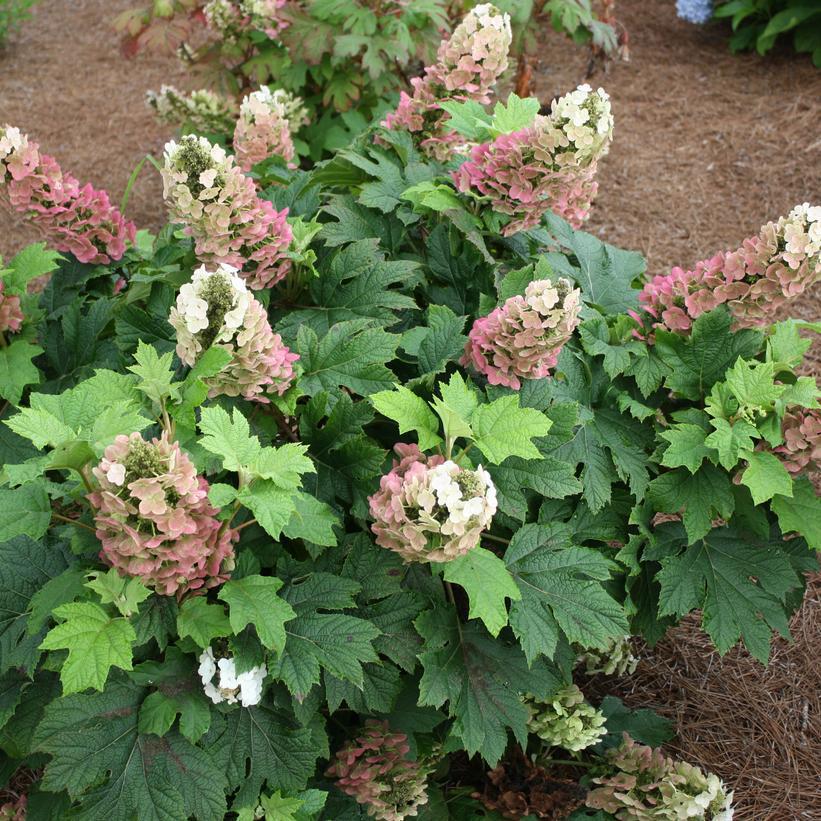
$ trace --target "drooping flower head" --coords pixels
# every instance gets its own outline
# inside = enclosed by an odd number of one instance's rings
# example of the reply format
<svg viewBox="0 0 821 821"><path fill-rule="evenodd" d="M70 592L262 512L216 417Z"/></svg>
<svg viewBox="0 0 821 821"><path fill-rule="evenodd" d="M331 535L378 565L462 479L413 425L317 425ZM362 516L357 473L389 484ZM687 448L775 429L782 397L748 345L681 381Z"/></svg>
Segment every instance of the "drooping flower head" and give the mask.
<svg viewBox="0 0 821 821"><path fill-rule="evenodd" d="M678 17L690 23L701 25L706 23L711 19L713 12L713 4L712 0L676 0L676 9Z"/></svg>
<svg viewBox="0 0 821 821"><path fill-rule="evenodd" d="M732 795L715 774L705 773L699 768L688 763L665 757L661 750L638 744L625 732L622 745L605 753L609 763L616 771L614 775L592 779L599 786L589 792L586 803L590 809L601 809L612 814L621 821L660 819L703 819L707 821L729 821L733 818Z"/></svg>
<svg viewBox="0 0 821 821"><path fill-rule="evenodd" d="M216 655L212 647L208 647L200 656L198 670L205 694L215 704L223 703L234 704L238 702L244 707L250 707L259 704L262 698L263 684L268 670L264 664L252 667L248 670L238 674L233 657L218 650Z"/></svg>
<svg viewBox="0 0 821 821"><path fill-rule="evenodd" d="M805 203L795 207L788 216L764 225L757 236L748 239L735 251L721 252L710 259L699 262L690 272L676 267L667 275L657 275L646 284L639 297L643 313L633 315L652 337L652 327L678 332L688 332L696 317L725 303L732 313L735 327L753 327L769 323L777 309L821 280L821 207Z"/></svg>
<svg viewBox="0 0 821 821"><path fill-rule="evenodd" d="M175 126L189 125L196 132L217 133L231 133L236 117L236 104L231 100L207 89L202 89L189 92L182 92L170 85L163 85L159 92L148 91L146 97L147 105L153 110L160 121Z"/></svg>
<svg viewBox="0 0 821 821"><path fill-rule="evenodd" d="M282 89L271 90L268 86L262 86L259 90L247 95L240 106L240 114L234 131L233 144L239 166L247 172L256 164L274 155L280 156L291 165L295 155L295 148L291 135L308 122L307 112L299 98Z"/></svg>
<svg viewBox="0 0 821 821"><path fill-rule="evenodd" d="M427 802L427 772L418 762L407 758L409 747L405 733L391 733L387 722L367 721L361 736L347 743L336 753L335 758L325 775L336 779L338 788L367 808L368 815L380 821L397 821L417 815L419 808Z"/></svg>
<svg viewBox="0 0 821 821"><path fill-rule="evenodd" d="M576 685L570 685L557 692L550 701L542 701L529 694L525 696L524 701L529 710L528 730L550 745L570 751L582 750L597 743L606 733L605 716L585 701L583 693Z"/></svg>
<svg viewBox="0 0 821 821"><path fill-rule="evenodd" d="M782 422L783 444L774 449L788 471L793 474L821 472L821 411L813 409L795 409L785 413Z"/></svg>
<svg viewBox="0 0 821 821"><path fill-rule="evenodd" d="M589 86L584 85L554 102L549 116L538 115L532 125L519 131L501 135L491 142L473 146L469 159L452 175L460 191L489 199L492 210L512 217L502 231L505 236L536 226L547 211L552 210L577 227L587 218L598 187L595 177L599 159L607 153L612 138L613 122L608 96L601 88L594 92Z"/></svg>
<svg viewBox="0 0 821 821"><path fill-rule="evenodd" d="M379 491L369 498L371 516L375 519L371 527L378 544L399 554L406 562L449 561L465 554L479 544L480 534L489 527L497 508L496 491L489 474L480 465L474 470L466 469L438 455L426 457L416 445L399 443L393 448L399 457L388 474L381 478Z"/></svg>
<svg viewBox="0 0 821 821"><path fill-rule="evenodd" d="M443 101L476 101L484 104L489 102L491 91L508 65L508 54L512 40L512 35L509 15L501 12L492 4L479 4L469 11L448 39L441 43L435 64L426 67L423 76L412 79L413 95L401 92L399 106L387 116L382 124L386 129L408 131L415 135L416 141L424 152L442 161L449 159L456 145L463 142L463 138L446 128L446 123L450 116L440 105Z"/></svg>
<svg viewBox="0 0 821 821"><path fill-rule="evenodd" d="M547 377L559 358L559 354L578 324L582 293L568 280L560 277L555 284L550 280L536 280L529 284L524 295L513 296L487 316L477 319L471 329L462 363L473 367L494 385L502 385L518 390L521 386L521 379L539 379Z"/></svg>
<svg viewBox="0 0 821 821"><path fill-rule="evenodd" d="M177 353L183 363L193 367L203 352L213 345L218 345L231 353L231 360L221 372L203 380L209 388L209 396L225 395L238 396L265 403L270 402L265 393L284 394L294 379L293 363L300 358L284 345L280 336L272 331L265 309L248 291L245 282L233 267L222 264L213 272L202 266L195 271L192 280L181 287L175 306L170 311L169 322L177 332Z"/></svg>
<svg viewBox="0 0 821 821"><path fill-rule="evenodd" d="M163 595L181 595L188 591L211 587L226 581L234 565L233 543L237 532L222 527L216 516L218 512L207 500L208 482L197 474L194 465L176 442L170 442L166 434L147 442L137 431L129 436L121 435L105 449L103 460L92 470L100 488L87 496L95 512L96 533L102 544L101 558L123 575L137 578L148 587Z"/></svg>
<svg viewBox="0 0 821 821"><path fill-rule="evenodd" d="M111 203L107 193L88 184L82 186L74 176L64 173L54 158L40 152L38 144L31 141L15 127L0 127L0 185L5 187L11 206L37 226L51 244L59 251L72 254L83 263L107 264L122 257L128 243L134 243L137 228Z"/></svg>
<svg viewBox="0 0 821 821"><path fill-rule="evenodd" d="M164 193L171 219L185 225L187 233L194 238L196 254L202 261L227 264L239 269L250 288L257 289L269 287L282 279L290 269L290 260L285 253L293 235L287 220L288 209L277 212L271 203L258 197L254 182L242 172L220 146L211 144L206 138L188 135L178 143L171 141L165 147L163 175Z"/></svg>
<svg viewBox="0 0 821 821"><path fill-rule="evenodd" d="M619 638L613 638L609 640L608 645L604 650L592 649L587 649L578 656L577 665L583 666L585 674L593 676L597 674L622 676L633 674L638 664L638 658L633 655L630 635Z"/></svg>
<svg viewBox="0 0 821 821"><path fill-rule="evenodd" d="M2 279L0 279L0 333L11 332L18 332L24 320L24 316L21 309L20 299L18 296L4 293L5 285Z"/></svg>

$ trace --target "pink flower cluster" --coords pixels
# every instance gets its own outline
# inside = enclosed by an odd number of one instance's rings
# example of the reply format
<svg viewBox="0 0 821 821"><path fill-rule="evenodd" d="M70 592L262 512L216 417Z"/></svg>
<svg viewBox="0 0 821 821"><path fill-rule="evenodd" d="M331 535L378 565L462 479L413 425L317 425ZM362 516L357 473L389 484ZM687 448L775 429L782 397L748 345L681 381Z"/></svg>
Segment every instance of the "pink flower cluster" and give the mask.
<svg viewBox="0 0 821 821"><path fill-rule="evenodd" d="M31 220L60 252L72 253L80 262L106 264L122 258L128 243L134 241L137 229L110 201L108 194L88 184L82 186L74 176L64 173L54 158L39 151L39 146L16 128L6 126L0 129L0 184L5 184L11 206Z"/></svg>
<svg viewBox="0 0 821 821"><path fill-rule="evenodd" d="M101 558L124 575L138 578L141 582L161 595L180 597L187 592L216 586L227 580L234 565L233 543L237 537L236 531L223 527L216 517L219 511L211 506L207 497L209 486L205 479L197 475L194 465L176 442L169 442L166 433L148 443L137 431L129 436L120 435L105 450L103 460L92 470L100 488L87 496L95 512L96 535L102 543Z"/></svg>
<svg viewBox="0 0 821 821"><path fill-rule="evenodd" d="M203 8L204 17L209 27L223 37L229 39L245 31L254 30L262 31L272 39L276 39L281 31L288 26L288 22L280 16L280 11L286 4L288 0L210 0Z"/></svg>
<svg viewBox="0 0 821 821"><path fill-rule="evenodd" d="M204 265L196 271L191 282L183 285L168 320L177 332L177 353L183 363L193 367L203 352L212 345L218 345L231 354L231 361L220 373L205 380L212 398L218 395L239 396L264 403L270 402L265 393L284 394L294 380L293 365L300 357L284 345L280 336L272 331L265 308L245 290L245 283L230 266L221 265L217 271L209 273Z"/></svg>
<svg viewBox="0 0 821 821"><path fill-rule="evenodd" d="M577 227L587 218L598 187L595 177L599 159L607 153L612 137L613 122L608 96L601 88L594 92L585 84L554 102L549 116L538 115L532 126L518 131L501 135L491 142L475 146L471 149L470 158L452 175L460 191L488 198L494 211L512 217L501 233L506 236L536 226L549 209Z"/></svg>
<svg viewBox="0 0 821 821"><path fill-rule="evenodd" d="M18 332L24 320L19 297L17 296L4 293L4 282L0 278L0 334L7 331L14 332Z"/></svg>
<svg viewBox="0 0 821 821"><path fill-rule="evenodd" d="M821 279L821 206L811 206L806 203L794 208L788 216L762 226L758 235L745 240L738 250L719 253L709 259L698 262L692 271L676 267L667 275L657 275L646 284L639 297L644 316L632 314L643 325L678 332L688 332L695 318L725 303L731 312L736 326L745 327L765 324L773 319L774 312L787 301L799 295Z"/></svg>
<svg viewBox="0 0 821 821"><path fill-rule="evenodd" d="M773 450L780 457L786 468L792 474L821 472L821 411L809 409L796 409L785 413L782 422L782 431L785 443Z"/></svg>
<svg viewBox="0 0 821 821"><path fill-rule="evenodd" d="M238 164L243 171L248 172L256 164L274 155L282 157L292 168L295 151L292 134L308 121L307 114L300 99L281 89L271 91L268 86L262 86L259 90L246 96L241 104L239 117L233 134L233 145Z"/></svg>
<svg viewBox="0 0 821 821"><path fill-rule="evenodd" d="M441 456L426 457L416 445L399 443L393 447L400 459L394 461L392 470L380 479L380 490L369 498L370 511L375 521L371 526L378 544L399 554L406 562L449 561L465 554L479 544L480 535L490 524L497 508L496 490L488 473L479 465L475 471L462 468Z"/></svg>
<svg viewBox="0 0 821 821"><path fill-rule="evenodd" d="M445 100L489 102L491 90L508 66L508 53L512 40L512 35L509 16L490 4L479 4L469 11L450 37L442 42L438 51L436 63L426 67L423 76L412 79L413 96L401 91L399 104L395 111L388 114L382 125L388 129L403 129L420 136L419 144L427 153L443 161L449 158L455 145L464 141L459 135L449 131L443 126L450 117L439 105Z"/></svg>
<svg viewBox="0 0 821 821"><path fill-rule="evenodd" d="M287 221L288 208L277 212L271 203L258 197L253 180L246 176L220 146L211 144L206 138L189 135L182 138L179 144L173 141L166 144L163 170L164 194L171 219L186 225L186 232L195 239L195 252L202 261L227 264L240 269L249 287L257 290L271 286L285 277L292 266L286 251L294 235Z"/></svg>
<svg viewBox="0 0 821 821"><path fill-rule="evenodd" d="M362 734L357 739L350 741L336 753L335 760L326 772L327 776L335 778L340 789L359 803L367 806L368 814L379 821L398 821L418 814L418 810L428 799L426 788L427 773L418 763L405 757L410 750L406 734L400 733L391 733L387 722L367 721Z"/></svg>
<svg viewBox="0 0 821 821"><path fill-rule="evenodd" d="M494 385L502 385L517 390L521 387L521 379L539 379L547 377L554 366L562 349L579 323L581 295L568 279L560 278L555 285L549 280L536 280L529 284L524 295L513 296L487 316L477 319L471 328L462 364L471 365Z"/></svg>

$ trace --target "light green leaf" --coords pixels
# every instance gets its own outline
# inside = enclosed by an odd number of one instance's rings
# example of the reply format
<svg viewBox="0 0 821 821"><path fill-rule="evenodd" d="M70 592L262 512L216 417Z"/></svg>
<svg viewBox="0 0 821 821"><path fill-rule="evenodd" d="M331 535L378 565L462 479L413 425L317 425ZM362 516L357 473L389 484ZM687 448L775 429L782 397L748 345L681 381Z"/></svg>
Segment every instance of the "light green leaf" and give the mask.
<svg viewBox="0 0 821 821"><path fill-rule="evenodd" d="M779 526L784 533L797 532L806 539L811 550L821 550L821 500L817 495L814 488L807 478L801 477L793 481L793 497L776 494L772 499L771 506L779 521Z"/></svg>
<svg viewBox="0 0 821 821"><path fill-rule="evenodd" d="M524 129L532 124L539 111L540 104L538 98L530 97L522 99L512 92L508 97L507 106L498 101L494 108L490 129L497 135L506 134Z"/></svg>
<svg viewBox="0 0 821 821"><path fill-rule="evenodd" d="M26 292L28 284L31 280L54 271L58 266L60 260L64 259L59 253L46 247L45 243L35 243L25 247L12 258L8 264L8 269L1 274L7 292L21 295Z"/></svg>
<svg viewBox="0 0 821 821"><path fill-rule="evenodd" d="M119 575L118 571L113 568L105 573L97 571L89 575L90 580L85 586L97 593L100 597L102 604L114 604L122 616L129 617L137 613L139 609L139 604L145 600L151 595L151 591L147 588L136 578L125 578Z"/></svg>
<svg viewBox="0 0 821 821"><path fill-rule="evenodd" d="M398 423L400 435L412 431L418 434L419 446L423 452L433 448L443 440L438 434L439 424L436 416L425 401L407 388L402 386L397 386L394 390L372 394L369 399L378 412Z"/></svg>
<svg viewBox="0 0 821 821"><path fill-rule="evenodd" d="M500 398L489 404L479 406L472 415L472 424L475 442L485 456L491 463L498 464L510 456L518 456L525 459L539 458L541 454L531 440L536 437L545 436L553 423L542 412L531 408L520 408L518 395L508 395Z"/></svg>
<svg viewBox="0 0 821 821"><path fill-rule="evenodd" d="M203 597L195 597L185 601L180 608L177 618L177 627L180 638L190 636L198 646L204 649L209 647L214 638L230 636L232 632L231 624L222 606L211 604Z"/></svg>
<svg viewBox="0 0 821 821"><path fill-rule="evenodd" d="M0 397L15 405L19 402L26 386L40 383L40 373L37 367L32 362L33 358L43 353L43 348L21 339L14 341L6 347L0 348Z"/></svg>
<svg viewBox="0 0 821 821"><path fill-rule="evenodd" d="M27 535L36 540L45 533L51 521L51 504L44 485L38 482L31 482L14 489L0 488L0 543L21 535Z"/></svg>
<svg viewBox="0 0 821 821"><path fill-rule="evenodd" d="M758 362L752 363L740 357L727 372L725 381L742 409L768 409L773 407L775 402L785 389L785 385L776 385L774 379L774 364L770 362Z"/></svg>
<svg viewBox="0 0 821 821"><path fill-rule="evenodd" d="M306 473L315 473L313 461L307 456L308 446L298 443L288 443L275 447L268 447L262 448L258 456L248 466L250 474L272 481L276 486L285 490L297 490L301 485L301 476Z"/></svg>
<svg viewBox="0 0 821 821"><path fill-rule="evenodd" d="M237 580L228 581L221 587L218 597L229 605L229 617L231 628L236 635L248 625L253 624L263 645L270 650L280 653L284 647L286 638L284 624L296 617L296 613L288 603L276 595L282 584L281 580L273 577L264 577L260 575L250 575Z"/></svg>
<svg viewBox="0 0 821 821"><path fill-rule="evenodd" d="M290 539L301 539L311 544L326 546L333 546L337 544L337 540L334 530L334 526L339 525L339 519L330 507L325 503L306 493L297 493L292 496L294 509L288 522L281 531Z"/></svg>
<svg viewBox="0 0 821 821"><path fill-rule="evenodd" d="M661 433L660 437L670 443L662 458L662 464L668 467L686 467L692 474L697 471L705 458L711 458L711 449L705 445L706 431L698 425L692 424L678 424L668 430Z"/></svg>
<svg viewBox="0 0 821 821"><path fill-rule="evenodd" d="M139 732L145 734L154 734L158 736L163 736L169 731L175 720L178 710L176 702L159 691L155 691L147 696L140 707L138 723Z"/></svg>
<svg viewBox="0 0 821 821"><path fill-rule="evenodd" d="M731 470L738 462L742 452L754 449L754 439L759 438L758 430L752 425L742 419L735 420L732 424L723 418L710 420L716 430L705 438L705 444L717 450L720 464L727 470Z"/></svg>
<svg viewBox="0 0 821 821"><path fill-rule="evenodd" d="M486 549L477 546L461 557L445 564L444 580L458 584L468 593L470 604L468 618L481 618L490 633L495 638L508 621L506 598L516 602L521 599L521 593L509 571L502 560Z"/></svg>
<svg viewBox="0 0 821 821"><path fill-rule="evenodd" d="M280 488L272 481L258 479L240 491L237 499L253 513L257 521L273 539L279 539L283 529L289 522L295 507L294 493Z"/></svg>
<svg viewBox="0 0 821 821"><path fill-rule="evenodd" d="M750 489L755 504L759 504L770 499L777 494L791 498L793 494L793 485L791 477L781 461L773 454L761 451L755 451L742 454L743 458L747 460L749 466L744 470L740 482Z"/></svg>
<svg viewBox="0 0 821 821"><path fill-rule="evenodd" d="M51 650L67 649L68 653L60 674L64 694L79 692L88 688L103 690L112 665L128 671L132 669L132 644L137 639L133 627L123 618L110 618L100 606L86 602L62 604L52 614L63 622L50 630L40 645L40 649Z"/></svg>
<svg viewBox="0 0 821 821"><path fill-rule="evenodd" d="M202 409L199 426L202 436L200 443L206 450L221 458L224 469L237 472L245 466L252 464L263 449L256 436L252 436L247 420L236 407L231 415L220 406L211 406Z"/></svg>
<svg viewBox="0 0 821 821"><path fill-rule="evenodd" d="M138 376L137 388L144 393L151 400L159 404L162 400L167 399L178 401L180 397L180 387L183 383L173 381L172 357L173 353L169 352L160 356L155 348L140 340L134 357L137 364L128 367L128 370Z"/></svg>

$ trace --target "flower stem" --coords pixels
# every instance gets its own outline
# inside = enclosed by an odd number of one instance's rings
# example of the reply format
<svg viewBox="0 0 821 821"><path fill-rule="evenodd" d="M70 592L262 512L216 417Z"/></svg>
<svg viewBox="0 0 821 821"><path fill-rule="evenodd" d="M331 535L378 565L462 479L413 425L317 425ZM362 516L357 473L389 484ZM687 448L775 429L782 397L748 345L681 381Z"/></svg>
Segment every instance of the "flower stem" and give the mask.
<svg viewBox="0 0 821 821"><path fill-rule="evenodd" d="M84 523L79 521L62 515L52 511L52 517L56 519L76 526L82 528L86 529L96 534L96 529Z"/></svg>

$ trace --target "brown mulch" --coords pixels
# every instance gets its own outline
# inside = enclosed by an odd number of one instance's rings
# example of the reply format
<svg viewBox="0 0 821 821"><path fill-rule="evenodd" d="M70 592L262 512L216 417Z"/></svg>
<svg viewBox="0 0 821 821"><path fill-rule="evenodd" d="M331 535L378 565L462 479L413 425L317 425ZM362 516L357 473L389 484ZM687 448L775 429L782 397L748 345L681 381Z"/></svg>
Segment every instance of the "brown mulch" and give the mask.
<svg viewBox="0 0 821 821"><path fill-rule="evenodd" d="M630 35L631 62L613 65L590 80L612 94L617 138L600 171L600 196L588 229L614 244L643 251L651 274L662 273L675 264L687 266L722 249L735 247L763 223L788 212L795 203L821 200L821 74L807 60L782 51L766 58L729 55L723 26L694 27L675 19L673 0L619 0L618 12ZM794 644L779 640L767 669L737 648L720 660L693 619L687 619L644 657L635 675L615 684L628 703L653 707L677 721L678 741L672 748L687 759L717 772L736 789L737 821L821 821L821 672L816 649L821 629L821 583L816 578L793 625ZM108 23L133 0L43 0L35 9L35 17L0 58L0 123L18 124L77 177L106 188L118 202L133 169L146 152L158 152L171 131L158 125L143 104L144 92L168 82L184 87L189 83L174 57L142 56L134 62L122 59ZM544 102L584 80L588 56L550 31L544 35L533 86ZM132 193L127 213L140 227L157 228L165 219L158 176L146 167ZM36 237L20 220L0 212L0 254L11 254ZM794 302L789 313L808 319L821 319L819 291Z"/></svg>

